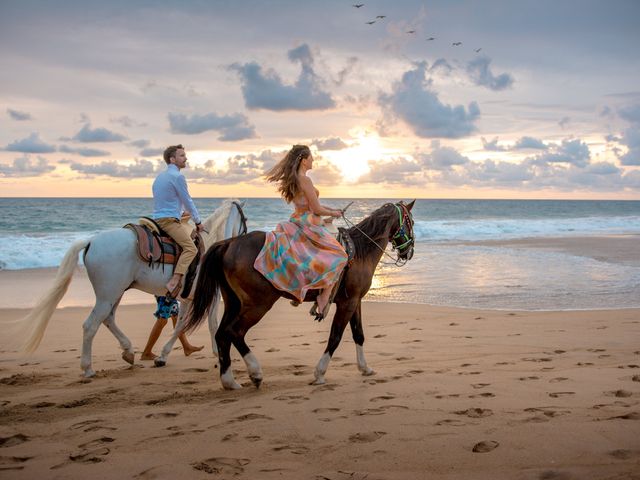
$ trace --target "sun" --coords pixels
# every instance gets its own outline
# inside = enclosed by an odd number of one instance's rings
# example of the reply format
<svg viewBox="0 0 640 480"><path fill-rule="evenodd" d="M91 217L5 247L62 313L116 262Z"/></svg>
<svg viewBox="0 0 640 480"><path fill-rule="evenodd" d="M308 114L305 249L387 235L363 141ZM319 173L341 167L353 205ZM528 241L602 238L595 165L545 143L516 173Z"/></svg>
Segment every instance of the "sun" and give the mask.
<svg viewBox="0 0 640 480"><path fill-rule="evenodd" d="M383 158L384 152L377 134L363 130L358 130L352 135L355 140L350 147L342 150L324 152L323 155L325 157L340 170L345 181L349 182L353 182L369 171L369 161L377 161Z"/></svg>

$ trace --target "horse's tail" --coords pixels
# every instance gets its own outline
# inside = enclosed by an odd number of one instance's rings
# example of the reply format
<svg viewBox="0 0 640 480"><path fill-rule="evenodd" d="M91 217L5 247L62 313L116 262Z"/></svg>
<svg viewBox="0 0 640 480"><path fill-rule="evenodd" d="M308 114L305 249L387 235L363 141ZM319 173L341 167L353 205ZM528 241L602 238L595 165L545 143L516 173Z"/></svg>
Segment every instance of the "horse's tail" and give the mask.
<svg viewBox="0 0 640 480"><path fill-rule="evenodd" d="M31 353L35 351L41 342L45 330L58 304L67 291L73 275L74 271L78 264L78 254L90 245L90 240L86 239L75 242L69 249L65 255L58 270L53 284L45 294L41 297L28 315L19 320L19 327L23 328L23 334L25 339L22 348L25 351Z"/></svg>
<svg viewBox="0 0 640 480"><path fill-rule="evenodd" d="M209 248L205 255L201 264L191 307L186 314L184 332L188 333L193 331L201 324L210 308L216 300L220 285L224 280L223 261L223 257L227 250L230 241L226 240L215 244Z"/></svg>

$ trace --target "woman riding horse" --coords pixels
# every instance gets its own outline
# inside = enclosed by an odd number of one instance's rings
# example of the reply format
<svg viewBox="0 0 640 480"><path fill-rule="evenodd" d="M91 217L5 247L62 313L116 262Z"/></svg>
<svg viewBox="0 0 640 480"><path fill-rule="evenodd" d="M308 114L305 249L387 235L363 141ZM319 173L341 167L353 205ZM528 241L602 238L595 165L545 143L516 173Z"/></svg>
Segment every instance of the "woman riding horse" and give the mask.
<svg viewBox="0 0 640 480"><path fill-rule="evenodd" d="M319 193L306 173L313 168L313 157L308 146L302 145L294 145L284 158L266 174L267 181L279 183L278 189L284 199L295 206L295 210L289 221L279 224L274 232L267 232L262 250L254 262L254 268L261 273L278 289L292 294L299 303L303 302L307 291L313 289L322 289L311 312L318 321L326 316L330 306L330 294L347 261L347 255L342 247L325 227L322 215L338 218L342 216L342 211L321 205L318 198Z"/></svg>

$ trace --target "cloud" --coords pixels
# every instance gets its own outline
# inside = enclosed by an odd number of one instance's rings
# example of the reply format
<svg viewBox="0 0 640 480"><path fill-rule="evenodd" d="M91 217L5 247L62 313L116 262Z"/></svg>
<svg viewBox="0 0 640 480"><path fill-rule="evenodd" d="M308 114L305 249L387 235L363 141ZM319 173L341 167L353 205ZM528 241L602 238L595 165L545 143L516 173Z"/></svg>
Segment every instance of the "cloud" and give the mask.
<svg viewBox="0 0 640 480"><path fill-rule="evenodd" d="M81 148L75 148L64 145L59 147L58 151L65 153L77 154L84 157L96 157L109 156L112 154L107 151L97 149L87 148L79 147Z"/></svg>
<svg viewBox="0 0 640 480"><path fill-rule="evenodd" d="M448 170L457 165L464 165L470 162L468 158L462 155L456 150L450 147L441 147L438 141L431 142L433 148L430 154L424 154L419 157L422 165L427 169L434 170Z"/></svg>
<svg viewBox="0 0 640 480"><path fill-rule="evenodd" d="M212 160L207 161L204 165L186 169L182 171L186 177L197 181L201 183L224 184L247 183L260 179L264 173L281 160L286 152L274 152L270 150L264 150L259 155L253 154L237 155L230 157L224 161L222 167L217 167L215 162Z"/></svg>
<svg viewBox="0 0 640 480"><path fill-rule="evenodd" d="M425 78L427 66L426 62L415 63L415 68L404 73L401 80L395 83L390 94L380 94L379 103L384 109L386 114L392 117L398 117L410 126L416 135L425 138L460 138L468 135L476 130L474 123L480 117L480 111L476 102L471 102L466 111L464 106L460 105L453 107L442 103L439 99L437 93L431 90L432 81Z"/></svg>
<svg viewBox="0 0 640 480"><path fill-rule="evenodd" d="M501 74L496 77L491 71L490 67L491 59L486 56L482 56L468 62L466 70L474 84L486 87L494 91L500 91L511 87L514 83L514 79L510 74L506 73Z"/></svg>
<svg viewBox="0 0 640 480"><path fill-rule="evenodd" d="M0 175L7 177L33 177L42 175L50 172L54 170L56 166L49 165L48 161L43 157L39 157L34 161L27 155L23 156L23 157L15 159L11 165L4 165L0 164Z"/></svg>
<svg viewBox="0 0 640 480"><path fill-rule="evenodd" d="M149 146L150 145L150 141L145 139L139 139L141 140L137 140L129 142L128 145L138 148L145 148Z"/></svg>
<svg viewBox="0 0 640 480"><path fill-rule="evenodd" d="M85 123L81 130L71 139L83 143L112 142L119 142L127 139L125 136L111 131L107 129L100 127L92 129L89 123Z"/></svg>
<svg viewBox="0 0 640 480"><path fill-rule="evenodd" d="M508 151L508 148L503 146L498 145L498 137L495 137L492 141L488 141L483 137L481 137L481 142L482 140L484 150L489 151Z"/></svg>
<svg viewBox="0 0 640 480"><path fill-rule="evenodd" d="M539 165L547 164L560 163L570 164L579 167L584 167L588 165L590 160L590 151L588 145L579 139L573 140L563 140L561 146L555 146L553 151L531 158L532 162Z"/></svg>
<svg viewBox="0 0 640 480"><path fill-rule="evenodd" d="M242 84L241 88L246 107L250 109L262 109L275 111L296 110L324 110L334 107L335 103L330 93L323 90L323 82L316 74L313 67L314 59L308 45L303 44L298 47L289 51L288 56L290 61L301 64L301 72L294 85L286 85L277 73L272 68L264 71L258 63L252 62L243 64L235 63L228 67L239 74Z"/></svg>
<svg viewBox="0 0 640 480"><path fill-rule="evenodd" d="M11 143L5 147L5 151L9 151L25 153L51 153L56 151L55 146L48 144L41 140L38 133L33 133L28 137L21 140L16 140L15 142Z"/></svg>
<svg viewBox="0 0 640 480"><path fill-rule="evenodd" d="M640 124L640 103L620 108L618 111L619 116L625 120L633 124Z"/></svg>
<svg viewBox="0 0 640 480"><path fill-rule="evenodd" d="M220 116L214 113L210 113L205 115L199 115L195 114L191 116L175 113L169 113L168 117L172 133L186 134L191 135L213 130L221 133L218 139L222 141L237 141L256 137L255 127L249 123L248 119L245 115L241 114L228 115Z"/></svg>
<svg viewBox="0 0 640 480"><path fill-rule="evenodd" d="M7 113L10 117L12 119L18 121L23 121L32 120L33 118L30 113L15 110L10 108L7 108Z"/></svg>
<svg viewBox="0 0 640 480"><path fill-rule="evenodd" d="M640 128L634 126L624 129L620 143L627 147L627 152L623 154L619 154L618 157L622 165L631 166L635 166L640 165Z"/></svg>
<svg viewBox="0 0 640 480"><path fill-rule="evenodd" d="M331 150L335 151L344 149L350 146L341 139L342 138L336 137L329 137L331 138L320 139L316 139L312 140L311 145L316 147L318 151Z"/></svg>
<svg viewBox="0 0 640 480"><path fill-rule="evenodd" d="M369 172L359 178L357 182L363 182L379 184L414 185L422 185L424 180L420 174L422 170L421 166L415 161L400 156L389 161L373 162L369 162Z"/></svg>
<svg viewBox="0 0 640 480"><path fill-rule="evenodd" d="M158 157L156 156L162 157L162 156L164 152L164 148L145 148L138 153L142 157Z"/></svg>
<svg viewBox="0 0 640 480"><path fill-rule="evenodd" d="M143 127L148 125L142 122L139 122L126 115L125 116L115 117L110 118L110 122L113 123L119 124L126 128L139 127Z"/></svg>
<svg viewBox="0 0 640 480"><path fill-rule="evenodd" d="M484 150L489 151L504 151L502 152L529 149L533 149L546 150L550 147L542 141L536 138L528 136L523 136L515 142L512 146L498 145L498 137L496 137L490 142L483 137L481 137Z"/></svg>
<svg viewBox="0 0 640 480"><path fill-rule="evenodd" d="M534 149L547 150L549 147L541 140L528 136L523 136L514 144L512 148L513 150L528 149Z"/></svg>
<svg viewBox="0 0 640 480"><path fill-rule="evenodd" d="M133 164L124 165L114 161L106 161L95 164L91 164L87 165L76 162L70 162L70 169L89 176L106 176L120 178L145 178L152 177L164 169L165 162L152 162L148 160L140 159L136 159Z"/></svg>

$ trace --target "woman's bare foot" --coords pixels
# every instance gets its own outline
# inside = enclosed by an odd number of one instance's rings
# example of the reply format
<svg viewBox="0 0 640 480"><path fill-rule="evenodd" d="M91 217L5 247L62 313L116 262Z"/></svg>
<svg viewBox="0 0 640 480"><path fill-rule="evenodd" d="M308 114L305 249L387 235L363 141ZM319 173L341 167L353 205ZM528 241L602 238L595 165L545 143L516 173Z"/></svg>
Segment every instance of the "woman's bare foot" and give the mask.
<svg viewBox="0 0 640 480"><path fill-rule="evenodd" d="M190 356L192 353L200 351L205 347L203 346L197 346L190 345L186 346L183 346L183 348L185 356Z"/></svg>
<svg viewBox="0 0 640 480"><path fill-rule="evenodd" d="M142 352L140 359L143 360L154 360L157 356L152 352Z"/></svg>

